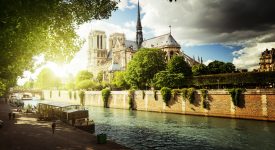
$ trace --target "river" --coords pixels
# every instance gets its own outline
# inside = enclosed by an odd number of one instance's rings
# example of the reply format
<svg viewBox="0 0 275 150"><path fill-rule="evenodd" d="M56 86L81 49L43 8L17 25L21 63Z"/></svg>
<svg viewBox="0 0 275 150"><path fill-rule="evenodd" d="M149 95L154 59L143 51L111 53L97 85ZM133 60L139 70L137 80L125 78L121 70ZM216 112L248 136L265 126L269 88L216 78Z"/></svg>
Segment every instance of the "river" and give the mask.
<svg viewBox="0 0 275 150"><path fill-rule="evenodd" d="M155 149L171 150L178 149L198 149L202 150L221 149L234 149L275 150L275 122L248 120L221 118L197 116L162 113L116 109L97 107L88 107L90 119L95 121L96 127L96 134L106 133L109 139L132 149L140 149L144 150ZM26 104L30 104L35 105L38 101L34 100L32 101L26 101Z"/></svg>
<svg viewBox="0 0 275 150"><path fill-rule="evenodd" d="M275 149L275 123L273 122L234 119L209 117L185 115L171 114L137 111L133 111L117 109L109 109L98 107L89 107L90 119L94 120L96 124L96 134L103 133L107 134L108 138L118 143L133 149L179 149L253 149L257 150L262 149Z"/></svg>

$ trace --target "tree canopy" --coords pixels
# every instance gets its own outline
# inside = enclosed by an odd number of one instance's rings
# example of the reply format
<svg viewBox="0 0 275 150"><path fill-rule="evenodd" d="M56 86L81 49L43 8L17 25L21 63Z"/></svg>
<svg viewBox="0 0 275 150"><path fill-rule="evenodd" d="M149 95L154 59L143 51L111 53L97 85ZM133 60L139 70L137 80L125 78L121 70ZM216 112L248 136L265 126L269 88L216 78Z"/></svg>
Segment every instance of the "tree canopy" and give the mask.
<svg viewBox="0 0 275 150"><path fill-rule="evenodd" d="M178 55L174 56L170 60L167 65L167 70L171 73L181 73L185 76L192 76L192 73L190 65L186 62L184 56L176 56Z"/></svg>
<svg viewBox="0 0 275 150"><path fill-rule="evenodd" d="M231 73L235 71L235 66L231 63L227 62L229 63L226 63L219 61L216 60L208 64L207 68L209 73L212 74L227 73Z"/></svg>
<svg viewBox="0 0 275 150"><path fill-rule="evenodd" d="M150 86L150 84L154 82L153 81L154 75L160 71L165 70L166 66L165 59L165 52L159 49L156 49L142 48L135 54L133 58L129 63L126 72L126 77L125 75L126 80L132 87L136 87L140 89L145 89L145 88Z"/></svg>
<svg viewBox="0 0 275 150"><path fill-rule="evenodd" d="M37 79L34 83L34 87L38 89L49 89L58 88L60 87L62 83L61 84L61 79L56 76L51 69L47 68L44 68L39 74L37 77Z"/></svg>
<svg viewBox="0 0 275 150"><path fill-rule="evenodd" d="M79 49L82 43L79 39L75 31L79 24L96 19L101 19L108 18L113 10L116 10L117 2L112 0L77 0L79 1L71 0L50 0L52 1L44 0L0 0L0 33L0 66L1 64L0 73L0 78L1 84L5 85L5 90L16 84L16 80L18 76L22 75L23 71L32 67L33 63L32 57L42 53L45 55L46 60L57 62L67 62L71 60L74 55Z"/></svg>

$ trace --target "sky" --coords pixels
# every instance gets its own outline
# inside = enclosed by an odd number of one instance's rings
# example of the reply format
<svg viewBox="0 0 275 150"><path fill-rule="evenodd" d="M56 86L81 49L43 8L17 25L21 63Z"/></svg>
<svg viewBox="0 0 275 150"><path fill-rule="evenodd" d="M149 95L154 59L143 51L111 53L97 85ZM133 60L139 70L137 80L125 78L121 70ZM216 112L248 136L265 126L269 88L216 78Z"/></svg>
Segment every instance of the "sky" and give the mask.
<svg viewBox="0 0 275 150"><path fill-rule="evenodd" d="M171 32L174 37L181 46L181 50L188 55L195 58L202 57L203 61L206 65L215 60L227 62L232 62L237 68L253 70L258 68L260 54L266 49L275 48L275 0L183 0L178 0L172 3L167 0L140 0L141 17L141 21L143 29L143 35L145 39L165 34L170 32L169 25L171 25ZM102 30L106 32L107 37L112 33L116 32L125 33L126 39L131 40L135 40L136 31L137 9L137 0L120 0L117 11L113 12L109 19L101 20L97 20L81 25L76 31L84 41L92 30ZM85 69L87 65L87 45L86 42L70 64L59 66L52 64L46 64L49 66L55 66L54 71L61 76L65 74L75 74L79 71Z"/></svg>

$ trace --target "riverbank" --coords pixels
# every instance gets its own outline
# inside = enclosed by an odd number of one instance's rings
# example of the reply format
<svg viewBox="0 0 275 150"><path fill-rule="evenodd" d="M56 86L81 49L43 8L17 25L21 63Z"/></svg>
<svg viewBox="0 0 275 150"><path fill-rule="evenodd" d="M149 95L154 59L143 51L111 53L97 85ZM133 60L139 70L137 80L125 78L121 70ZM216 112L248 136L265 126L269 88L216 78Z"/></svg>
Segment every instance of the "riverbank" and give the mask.
<svg viewBox="0 0 275 150"><path fill-rule="evenodd" d="M108 140L107 144L102 144L104 145L97 144L96 135L88 133L70 126L63 123L57 123L57 126L55 134L52 134L51 126L51 122L37 121L34 115L25 114L21 113L16 113L16 118L13 120L9 120L8 115L9 111L15 111L7 104L2 100L0 100L0 120L4 120L4 126L0 130L0 150L13 149L31 150L40 149L46 150L61 149L84 149L89 150L122 149L127 149L127 148Z"/></svg>

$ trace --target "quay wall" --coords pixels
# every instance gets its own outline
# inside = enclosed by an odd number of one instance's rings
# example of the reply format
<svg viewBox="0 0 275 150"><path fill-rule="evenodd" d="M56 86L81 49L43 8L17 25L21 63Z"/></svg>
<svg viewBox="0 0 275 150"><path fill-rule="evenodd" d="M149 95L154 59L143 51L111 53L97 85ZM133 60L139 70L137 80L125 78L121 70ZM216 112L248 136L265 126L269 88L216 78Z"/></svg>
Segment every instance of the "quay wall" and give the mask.
<svg viewBox="0 0 275 150"><path fill-rule="evenodd" d="M237 118L248 119L264 120L275 121L275 89L266 90L268 89L247 89L242 95L243 103L242 107L237 107L232 103L232 99L230 95L227 90L208 90L208 97L209 105L208 109L203 108L203 101L202 96L200 90L195 91L195 100L192 105L188 100L184 100L180 94L170 100L168 106L162 101L162 96L158 90L155 95L154 91L135 91L134 98L134 107L136 110L145 111L159 112L166 113L174 113L181 114L196 115ZM80 104L80 100L78 95L78 91L72 91L70 97L69 91L50 91L46 90L42 92L46 100L60 101L78 104ZM108 101L108 106L111 108L125 109L129 109L129 104L128 91L112 91ZM101 91L85 91L85 105L90 106L94 106L103 107L103 101L101 95Z"/></svg>

